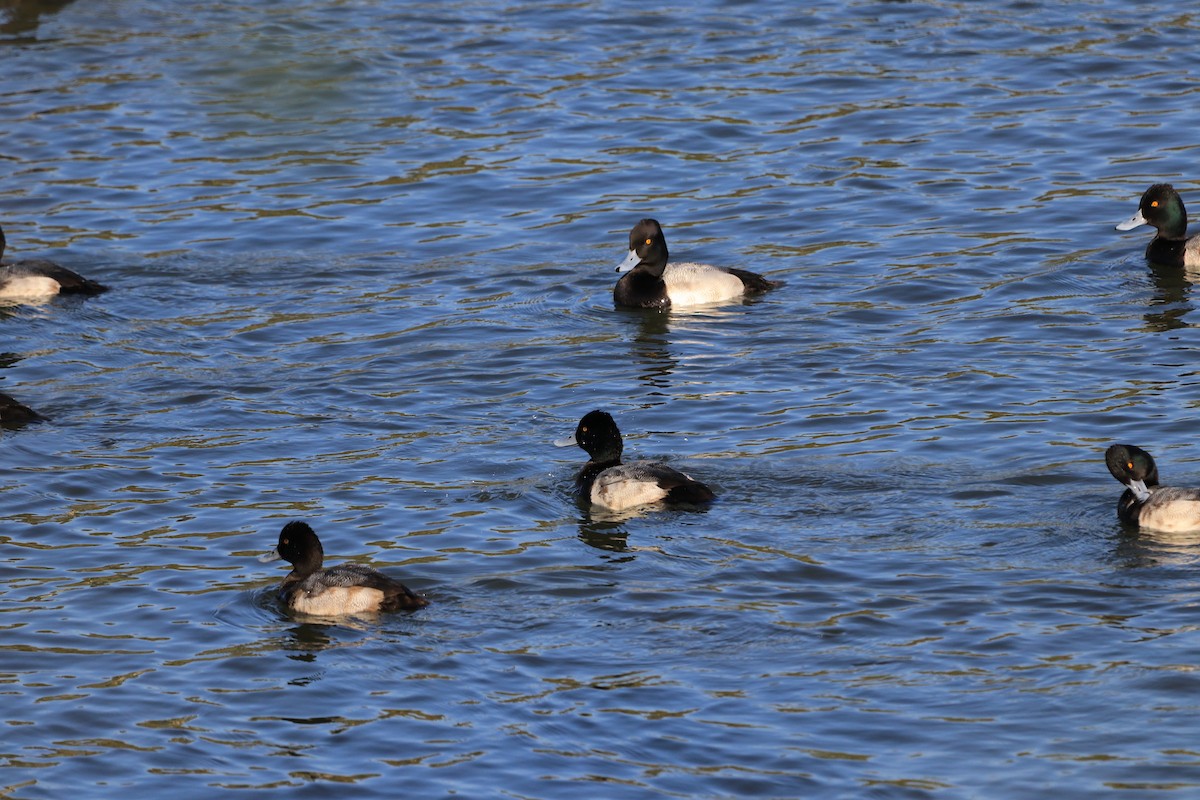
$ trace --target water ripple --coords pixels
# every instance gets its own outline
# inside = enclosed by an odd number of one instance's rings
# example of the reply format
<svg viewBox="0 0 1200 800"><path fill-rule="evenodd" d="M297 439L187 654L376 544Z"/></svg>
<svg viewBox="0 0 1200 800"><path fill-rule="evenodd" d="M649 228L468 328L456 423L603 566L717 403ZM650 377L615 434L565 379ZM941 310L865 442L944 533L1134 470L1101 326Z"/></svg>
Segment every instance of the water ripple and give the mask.
<svg viewBox="0 0 1200 800"><path fill-rule="evenodd" d="M667 7L477 3L177 7L135 3L110 16L78 3L20 1L0 12L8 180L0 195L11 256L47 255L114 287L104 297L0 308L0 387L52 419L3 434L4 656L7 794L41 797L50 786L203 794L340 784L365 797L393 797L398 776L416 792L557 797L588 787L610 797L906 797L1185 792L1200 782L1192 752L1196 541L1120 527L1102 450L1118 438L1151 448L1172 482L1193 483L1192 273L1144 265L1145 231L1114 233L1149 183L1170 180L1195 204L1191 60L1193 14L1138 18L1108 0L1052 6L903 3ZM290 617L274 596L283 569L257 563L285 520L303 516L321 531L330 560L355 559L396 573L434 602L416 613L322 624ZM615 413L631 455L660 458L710 481L720 496L710 509L605 515L578 506L570 488L584 455L550 445L592 407ZM610 295L631 223L644 215L664 221L674 256L757 270L787 285L746 303L672 314L613 309Z"/></svg>

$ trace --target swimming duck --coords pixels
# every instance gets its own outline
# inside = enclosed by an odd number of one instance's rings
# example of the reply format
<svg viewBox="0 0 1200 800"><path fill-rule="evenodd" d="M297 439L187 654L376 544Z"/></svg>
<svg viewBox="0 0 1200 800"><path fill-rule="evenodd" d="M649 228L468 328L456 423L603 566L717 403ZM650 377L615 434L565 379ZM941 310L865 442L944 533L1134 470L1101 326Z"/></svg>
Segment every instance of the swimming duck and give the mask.
<svg viewBox="0 0 1200 800"><path fill-rule="evenodd" d="M10 396L0 393L0 426L8 428L20 427L28 423L41 421L45 418L30 408L20 403Z"/></svg>
<svg viewBox="0 0 1200 800"><path fill-rule="evenodd" d="M1160 486L1157 466L1151 454L1141 448L1130 445L1114 444L1106 450L1106 464L1112 475L1127 488L1118 501L1117 514L1122 522L1164 532L1176 532L1200 530L1200 489L1192 489Z"/></svg>
<svg viewBox="0 0 1200 800"><path fill-rule="evenodd" d="M275 549L259 558L263 562L284 559L294 566L279 588L280 597L289 609L305 614L324 616L343 616L366 612L405 610L415 610L428 604L427 600L413 592L401 583L369 567L351 562L322 570L323 548L318 538L307 522L293 521L286 524L281 531Z"/></svg>
<svg viewBox="0 0 1200 800"><path fill-rule="evenodd" d="M26 259L0 264L0 300L19 299L46 299L61 293L68 294L95 295L106 291L107 287L95 281L83 277L74 272L51 261L43 259ZM2 228L0 229L0 259L2 259L7 244Z"/></svg>
<svg viewBox="0 0 1200 800"><path fill-rule="evenodd" d="M738 269L727 269L699 263L668 263L668 251L663 231L658 221L644 218L633 227L629 236L630 248L628 255L615 271L625 273L618 281L614 289L614 301L617 305L658 309L675 308L728 301L745 295L765 292L782 285L752 272Z"/></svg>
<svg viewBox="0 0 1200 800"><path fill-rule="evenodd" d="M1200 266L1200 236L1187 237L1187 216L1183 202L1174 188L1168 184L1155 184L1148 188L1143 194L1136 214L1128 220L1115 226L1117 230L1126 231L1142 225L1152 225L1158 232L1146 248L1145 257L1153 263L1171 266Z"/></svg>
<svg viewBox="0 0 1200 800"><path fill-rule="evenodd" d="M576 487L581 497L602 508L617 511L661 501L668 503L699 504L711 501L716 497L710 488L687 475L664 464L645 461L621 464L623 446L620 432L611 415L596 409L582 418L572 436L553 442L558 446L579 445L591 458L576 477Z"/></svg>

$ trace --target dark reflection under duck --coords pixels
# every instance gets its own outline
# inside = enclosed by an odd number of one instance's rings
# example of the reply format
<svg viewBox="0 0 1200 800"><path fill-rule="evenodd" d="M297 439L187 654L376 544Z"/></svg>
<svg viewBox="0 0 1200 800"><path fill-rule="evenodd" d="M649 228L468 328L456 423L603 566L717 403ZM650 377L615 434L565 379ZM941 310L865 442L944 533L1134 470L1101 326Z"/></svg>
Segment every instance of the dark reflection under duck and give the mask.
<svg viewBox="0 0 1200 800"><path fill-rule="evenodd" d="M1148 309L1143 317L1149 330L1162 332L1191 327L1186 318L1196 308L1190 297L1193 284L1200 276L1193 275L1191 270L1150 262L1147 264L1155 289L1156 296L1148 303Z"/></svg>
<svg viewBox="0 0 1200 800"><path fill-rule="evenodd" d="M57 12L71 4L75 0L9 0L0 4L0 11L6 11L8 16L0 19L0 35L9 36L31 32L37 29L42 15Z"/></svg>

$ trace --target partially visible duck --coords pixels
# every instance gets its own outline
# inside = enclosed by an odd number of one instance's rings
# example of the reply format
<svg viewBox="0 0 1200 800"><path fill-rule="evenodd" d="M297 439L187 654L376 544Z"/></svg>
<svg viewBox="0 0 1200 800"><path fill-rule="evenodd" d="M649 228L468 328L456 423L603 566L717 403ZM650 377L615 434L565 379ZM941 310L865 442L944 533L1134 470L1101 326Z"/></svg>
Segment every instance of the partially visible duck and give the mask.
<svg viewBox="0 0 1200 800"><path fill-rule="evenodd" d="M1118 501L1117 512L1119 519L1125 523L1164 532L1178 532L1200 530L1200 489L1168 487L1160 486L1157 465L1149 452L1132 445L1114 444L1106 450L1106 465L1113 476L1127 488Z"/></svg>
<svg viewBox="0 0 1200 800"><path fill-rule="evenodd" d="M1117 230L1126 231L1142 225L1150 225L1158 231L1146 248L1145 256L1150 262L1170 266L1200 266L1200 236L1187 237L1187 216L1183 202L1176 190L1170 184L1154 184L1143 193L1136 215L1116 226Z"/></svg>
<svg viewBox="0 0 1200 800"><path fill-rule="evenodd" d="M782 284L746 270L720 268L706 264L668 262L668 251L663 231L658 221L644 218L632 228L629 238L629 254L616 270L625 273L614 287L614 301L617 305L657 309L676 308L729 301L746 295L765 292Z"/></svg>
<svg viewBox="0 0 1200 800"><path fill-rule="evenodd" d="M0 426L11 428L19 427L29 423L41 421L45 418L32 409L20 403L10 396L0 393Z"/></svg>
<svg viewBox="0 0 1200 800"><path fill-rule="evenodd" d="M281 531L275 549L259 558L264 562L284 559L294 566L279 588L280 598L289 609L305 614L321 616L344 616L368 612L406 610L414 610L427 605L428 601L399 582L369 567L351 563L323 569L323 548L316 534L306 522L293 521L286 524Z"/></svg>
<svg viewBox="0 0 1200 800"><path fill-rule="evenodd" d="M107 287L95 281L86 278L54 262L43 259L23 259L0 263L0 300L44 300L59 294L95 295L106 291ZM3 258L6 242L4 231L0 228L0 259Z"/></svg>
<svg viewBox="0 0 1200 800"><path fill-rule="evenodd" d="M576 488L582 498L601 508L618 511L660 501L670 504L699 504L711 502L716 497L710 488L689 476L662 463L643 461L621 464L623 446L620 432L612 416L596 409L583 417L572 436L554 442L558 446L579 445L591 458L576 477Z"/></svg>

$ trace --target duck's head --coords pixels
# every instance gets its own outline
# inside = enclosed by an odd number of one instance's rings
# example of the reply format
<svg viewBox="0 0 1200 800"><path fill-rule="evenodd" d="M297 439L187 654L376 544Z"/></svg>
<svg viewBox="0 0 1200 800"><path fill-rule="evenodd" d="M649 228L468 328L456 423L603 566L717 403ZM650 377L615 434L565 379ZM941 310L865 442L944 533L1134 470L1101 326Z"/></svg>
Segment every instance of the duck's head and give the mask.
<svg viewBox="0 0 1200 800"><path fill-rule="evenodd" d="M1155 184L1148 188L1143 194L1136 214L1128 220L1117 225L1116 230L1129 230L1142 225L1149 225L1155 228L1160 236L1172 239L1182 239L1186 237L1187 217L1183 202L1176 190L1169 184Z"/></svg>
<svg viewBox="0 0 1200 800"><path fill-rule="evenodd" d="M1159 485L1159 478L1156 464L1150 453L1133 445L1115 444L1106 449L1106 464L1111 474L1131 491L1140 502L1150 496L1149 488Z"/></svg>
<svg viewBox="0 0 1200 800"><path fill-rule="evenodd" d="M639 267L660 278L666 267L669 255L663 231L658 221L648 218L640 221L632 228L629 238L630 249L627 258L616 267L616 272L627 272Z"/></svg>
<svg viewBox="0 0 1200 800"><path fill-rule="evenodd" d="M259 557L259 561L266 562L282 559L292 564L295 572L306 575L319 570L323 562L323 546L313 530L307 523L300 521L293 521L286 524L280 532L276 547L271 551Z"/></svg>
<svg viewBox="0 0 1200 800"><path fill-rule="evenodd" d="M577 445L585 451L593 461L619 461L623 447L620 431L611 415L603 411L595 410L585 415L579 422L573 435L556 441L557 446Z"/></svg>

